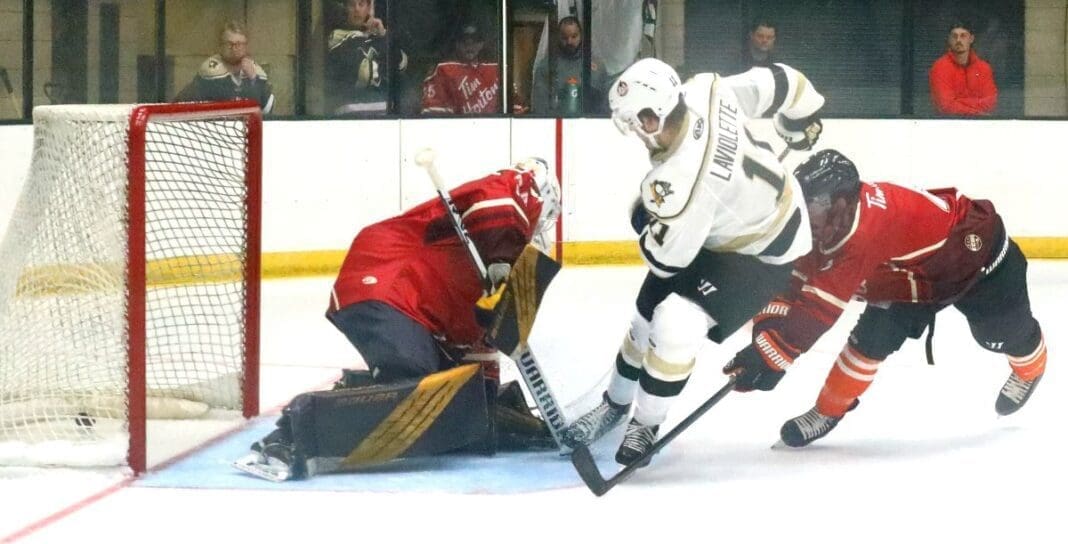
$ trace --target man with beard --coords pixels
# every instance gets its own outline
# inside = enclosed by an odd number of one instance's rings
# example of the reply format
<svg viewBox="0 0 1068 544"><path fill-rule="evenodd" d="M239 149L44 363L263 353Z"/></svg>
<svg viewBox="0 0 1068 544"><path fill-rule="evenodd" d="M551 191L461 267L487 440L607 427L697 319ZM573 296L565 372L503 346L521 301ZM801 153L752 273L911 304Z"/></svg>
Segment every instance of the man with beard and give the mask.
<svg viewBox="0 0 1068 544"><path fill-rule="evenodd" d="M972 47L974 40L974 35L967 24L957 23L950 28L947 43L948 49L946 53L933 63L929 75L929 82L932 102L937 112L942 114L975 116L992 114L996 108L998 92L990 64L978 56Z"/></svg>
<svg viewBox="0 0 1068 544"><path fill-rule="evenodd" d="M346 0L339 12L339 20L336 27L331 29L328 36L328 50L326 60L326 83L325 88L327 111L337 115L364 114L383 114L389 111L391 76L400 75L407 67L408 58L405 52L393 43L393 34L388 33L382 20L375 17L373 0ZM394 64L395 72L391 74L388 62Z"/></svg>
<svg viewBox="0 0 1068 544"><path fill-rule="evenodd" d="M463 114L500 113L500 70L497 62L483 60L485 37L480 27L472 22L461 24L459 34L454 47L453 59L439 63L423 83L422 114Z"/></svg>
<svg viewBox="0 0 1068 544"><path fill-rule="evenodd" d="M564 112L565 95L570 91L569 84L580 90L582 89L583 60L582 49L583 37L581 24L577 18L570 16L560 20L558 27L558 53L556 59L555 80L550 83L547 57L536 64L534 70L532 94L532 113L543 115L557 114ZM593 108L586 113L607 113L606 91L608 84L604 63L601 59L594 57L590 61L591 94L597 99L587 103L587 108Z"/></svg>
<svg viewBox="0 0 1068 544"><path fill-rule="evenodd" d="M219 52L205 60L200 66L194 79L176 95L174 101L219 101L239 99L251 99L258 102L264 114L270 113L273 107L275 98L266 73L253 59L248 53L248 32L243 25L235 21L227 21L219 34Z"/></svg>

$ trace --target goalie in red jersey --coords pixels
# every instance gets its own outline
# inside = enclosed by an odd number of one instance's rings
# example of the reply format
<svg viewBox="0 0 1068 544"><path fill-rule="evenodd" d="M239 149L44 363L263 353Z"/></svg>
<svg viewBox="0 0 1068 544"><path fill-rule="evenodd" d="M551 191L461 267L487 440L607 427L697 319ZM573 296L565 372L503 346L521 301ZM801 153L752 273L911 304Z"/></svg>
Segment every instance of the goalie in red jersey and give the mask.
<svg viewBox="0 0 1068 544"><path fill-rule="evenodd" d="M727 365L723 371L736 375L736 390L772 390L796 357L807 350L834 324L854 295L868 303L826 380L813 409L784 423L780 433L784 445L802 447L828 434L849 411L856 407L882 362L909 338L919 338L933 322L936 313L952 304L966 317L973 336L984 349L1005 354L1012 371L994 404L998 414L1009 415L1024 406L1044 373L1047 350L1039 324L1032 315L1026 281L1027 259L1009 236L991 201L972 200L953 189L921 190L886 182L861 182L854 164L836 150L822 150L809 158L793 172L803 188L813 230L814 250L796 263L791 291L770 303L754 320L753 341Z"/></svg>
<svg viewBox="0 0 1068 544"><path fill-rule="evenodd" d="M487 268L496 292L484 293L481 278L455 228L445 205L436 197L400 215L363 228L354 239L331 291L326 317L358 350L369 370L345 370L333 391L300 394L286 406L275 430L252 446L252 452L233 464L238 469L262 478L278 481L371 465L401 457L422 456L465 448L491 453L497 448L556 447L543 422L529 413L523 394L514 381L498 393L498 351L484 342L485 326L478 318L479 311L490 311L515 261L530 242L544 249L560 210L557 182L543 160L527 159L515 166L459 186L449 192L462 222Z"/></svg>

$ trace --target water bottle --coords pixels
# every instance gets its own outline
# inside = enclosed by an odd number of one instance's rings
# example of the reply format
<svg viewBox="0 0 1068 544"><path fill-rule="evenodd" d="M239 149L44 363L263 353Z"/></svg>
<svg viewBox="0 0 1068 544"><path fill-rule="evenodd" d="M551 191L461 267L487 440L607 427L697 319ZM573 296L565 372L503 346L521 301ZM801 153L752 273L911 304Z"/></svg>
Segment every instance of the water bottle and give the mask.
<svg viewBox="0 0 1068 544"><path fill-rule="evenodd" d="M563 88L563 95L560 102L562 116L577 116L581 114L582 110L580 96L580 87L577 77L568 77L566 84Z"/></svg>

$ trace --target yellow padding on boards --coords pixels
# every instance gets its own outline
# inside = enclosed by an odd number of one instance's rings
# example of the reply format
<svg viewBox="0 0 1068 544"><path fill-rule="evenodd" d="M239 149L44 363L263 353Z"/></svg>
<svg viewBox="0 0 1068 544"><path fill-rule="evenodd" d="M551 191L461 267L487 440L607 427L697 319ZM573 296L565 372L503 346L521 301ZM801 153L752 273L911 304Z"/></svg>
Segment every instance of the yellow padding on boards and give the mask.
<svg viewBox="0 0 1068 544"><path fill-rule="evenodd" d="M422 380L407 398L398 405L345 459L341 464L347 468L356 468L360 466L380 463L394 459L404 453L430 426L452 400L460 388L479 372L479 364L470 364L430 375Z"/></svg>
<svg viewBox="0 0 1068 544"><path fill-rule="evenodd" d="M75 263L35 267L23 273L19 281L18 294L22 296L47 295L90 292L111 288L121 284L121 271L118 263ZM146 268L148 284L153 287L200 283L215 283L239 280L241 273L242 261L235 255L192 256L150 261ZM271 252L263 254L261 271L263 279L329 276L336 276L346 253L344 249L314 251ZM643 263L635 240L594 242L564 242L563 247L563 264L567 266L596 265L639 265ZM1068 237L1013 237L1029 259L1068 259Z"/></svg>

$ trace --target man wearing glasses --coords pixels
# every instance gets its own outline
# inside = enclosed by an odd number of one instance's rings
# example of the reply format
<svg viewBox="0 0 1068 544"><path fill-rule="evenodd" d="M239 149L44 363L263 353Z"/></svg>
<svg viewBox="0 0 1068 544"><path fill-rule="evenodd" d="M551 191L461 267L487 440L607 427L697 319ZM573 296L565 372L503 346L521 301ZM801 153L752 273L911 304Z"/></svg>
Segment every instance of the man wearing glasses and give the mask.
<svg viewBox="0 0 1068 544"><path fill-rule="evenodd" d="M220 101L246 98L258 101L264 114L270 113L274 103L274 96L266 73L248 54L248 33L242 24L231 21L225 24L220 34L219 53L211 56L202 63L193 81L177 94L174 101Z"/></svg>

